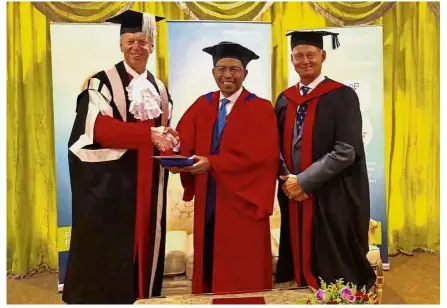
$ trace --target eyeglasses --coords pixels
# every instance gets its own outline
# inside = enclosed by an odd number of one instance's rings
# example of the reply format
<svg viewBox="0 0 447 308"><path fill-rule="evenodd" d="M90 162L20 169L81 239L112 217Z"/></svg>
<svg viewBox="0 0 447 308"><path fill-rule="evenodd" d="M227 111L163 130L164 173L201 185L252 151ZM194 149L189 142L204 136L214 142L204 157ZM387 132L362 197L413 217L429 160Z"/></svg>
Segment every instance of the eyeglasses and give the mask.
<svg viewBox="0 0 447 308"><path fill-rule="evenodd" d="M239 74L240 72L244 70L243 68L239 67L229 67L229 68L221 66L217 66L213 69L218 73L216 74L223 75L228 69L230 73L230 74L235 75Z"/></svg>
<svg viewBox="0 0 447 308"><path fill-rule="evenodd" d="M309 60L315 60L319 54L311 52L313 53L308 53L304 55L305 54L298 53L300 54L293 54L293 57L295 61L300 61L304 60L304 56L305 57Z"/></svg>

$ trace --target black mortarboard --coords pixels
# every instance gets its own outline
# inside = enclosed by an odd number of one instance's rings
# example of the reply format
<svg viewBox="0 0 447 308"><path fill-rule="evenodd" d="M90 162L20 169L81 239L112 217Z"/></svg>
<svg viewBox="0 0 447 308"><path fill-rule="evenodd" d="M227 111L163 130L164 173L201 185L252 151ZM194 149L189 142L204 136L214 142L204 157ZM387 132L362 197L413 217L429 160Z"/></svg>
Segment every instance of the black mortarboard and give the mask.
<svg viewBox="0 0 447 308"><path fill-rule="evenodd" d="M121 24L120 35L126 33L130 33L143 32L150 36L154 36L156 27L155 23L166 18L163 17L155 16L151 14L139 12L131 10L127 10L122 13L106 20L108 22L116 23Z"/></svg>
<svg viewBox="0 0 447 308"><path fill-rule="evenodd" d="M237 59L241 61L245 68L249 62L253 60L259 59L259 56L249 49L239 44L231 42L222 42L218 44L210 47L208 47L203 49L203 51L209 54L213 57L213 64L215 65L220 59L225 58L233 58Z"/></svg>
<svg viewBox="0 0 447 308"><path fill-rule="evenodd" d="M335 49L340 46L338 39L338 33L334 33L326 31L294 31L285 35L287 36L291 36L291 49L298 45L312 45L317 47L323 50L323 36L330 35L332 36L332 48Z"/></svg>

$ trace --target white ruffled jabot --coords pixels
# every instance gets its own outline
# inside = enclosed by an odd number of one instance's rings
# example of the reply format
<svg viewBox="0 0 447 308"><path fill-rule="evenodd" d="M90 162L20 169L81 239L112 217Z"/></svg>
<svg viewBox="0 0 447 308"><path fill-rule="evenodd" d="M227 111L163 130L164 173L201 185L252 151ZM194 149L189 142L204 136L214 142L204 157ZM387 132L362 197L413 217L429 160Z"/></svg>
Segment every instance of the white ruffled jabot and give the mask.
<svg viewBox="0 0 447 308"><path fill-rule="evenodd" d="M162 100L156 89L152 83L148 80L146 74L143 74L135 76L134 77L127 88L128 96L131 103L129 108L129 112L133 114L135 118L143 121L145 120L157 118L162 114L161 105Z"/></svg>

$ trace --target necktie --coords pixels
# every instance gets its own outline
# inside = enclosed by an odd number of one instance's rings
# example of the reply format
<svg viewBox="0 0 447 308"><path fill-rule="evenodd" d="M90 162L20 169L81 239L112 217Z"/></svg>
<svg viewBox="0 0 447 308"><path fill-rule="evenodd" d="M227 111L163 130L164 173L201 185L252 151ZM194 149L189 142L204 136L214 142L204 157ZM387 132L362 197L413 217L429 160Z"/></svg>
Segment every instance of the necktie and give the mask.
<svg viewBox="0 0 447 308"><path fill-rule="evenodd" d="M221 106L218 113L218 136L220 137L222 131L225 125L225 120L227 115L226 110L226 105L231 101L225 98L221 100Z"/></svg>
<svg viewBox="0 0 447 308"><path fill-rule="evenodd" d="M305 103L300 105L298 109L296 118L297 124L297 135L299 136L301 131L306 113L308 102ZM310 89L310 88L305 86L301 86L301 91L302 89L303 96L307 95Z"/></svg>

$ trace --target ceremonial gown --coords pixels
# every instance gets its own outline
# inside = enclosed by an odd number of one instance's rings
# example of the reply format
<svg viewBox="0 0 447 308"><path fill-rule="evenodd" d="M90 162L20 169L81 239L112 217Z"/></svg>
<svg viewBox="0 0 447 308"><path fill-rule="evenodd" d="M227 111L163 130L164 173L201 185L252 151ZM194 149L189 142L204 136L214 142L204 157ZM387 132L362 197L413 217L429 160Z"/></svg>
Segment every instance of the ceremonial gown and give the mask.
<svg viewBox="0 0 447 308"><path fill-rule="evenodd" d="M151 142L151 127L168 125L170 97L164 85L148 71L146 76L161 96L163 114L157 118L144 121L136 120L129 111L130 102L126 88L137 73L121 62L108 70L99 72L89 79L86 89L81 92L77 99L76 116L68 144L69 150L69 165L72 195L72 232L66 276L64 283L63 300L68 303L109 304L129 304L140 298L160 295L164 268L166 213L166 186L168 174L151 156L160 154Z"/></svg>
<svg viewBox="0 0 447 308"><path fill-rule="evenodd" d="M283 167L291 173L296 174L303 189L309 196L304 202L297 202L286 197L281 188L283 181L279 184L278 195L281 212L281 226L279 256L276 274L276 282L295 280L298 285L308 285L315 288L319 286L320 278L329 283L341 278L345 281L370 288L375 282L375 274L366 257L368 250L368 233L370 213L370 198L365 155L362 137L362 120L358 98L354 90L330 79L326 78L308 95L302 96L297 86L292 86L279 95L275 107L280 135ZM308 102L301 137L297 132L297 107Z"/></svg>
<svg viewBox="0 0 447 308"><path fill-rule="evenodd" d="M183 200L188 201L194 199L194 242L193 293L223 293L272 289L272 261L269 217L272 213L279 162L279 139L275 114L270 102L257 97L244 89L226 118L226 123L219 138L217 131L217 121L219 102L219 92L212 92L198 98L184 114L177 127L180 136L181 154L187 156L195 155L208 157L212 168L207 172L197 175L181 172L181 178L184 189Z"/></svg>

